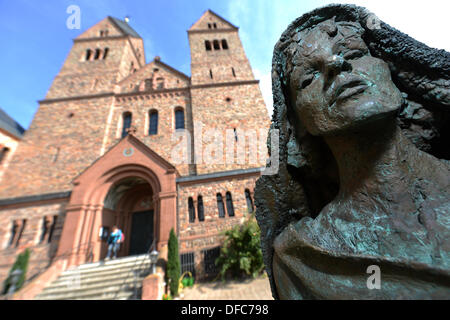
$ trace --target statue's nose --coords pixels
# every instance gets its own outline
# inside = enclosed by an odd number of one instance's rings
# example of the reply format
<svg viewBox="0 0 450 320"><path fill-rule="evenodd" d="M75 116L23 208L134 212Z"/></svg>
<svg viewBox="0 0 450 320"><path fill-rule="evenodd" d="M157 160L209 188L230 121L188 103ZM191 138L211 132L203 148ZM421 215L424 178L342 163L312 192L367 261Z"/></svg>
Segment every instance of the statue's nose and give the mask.
<svg viewBox="0 0 450 320"><path fill-rule="evenodd" d="M340 73L344 71L348 71L348 72L352 71L352 67L350 63L349 63L342 57L338 55L333 55L328 58L327 58L325 62L326 76L325 87L327 87L332 83L334 78Z"/></svg>
<svg viewBox="0 0 450 320"><path fill-rule="evenodd" d="M328 70L338 72L342 70L346 62L343 57L342 57L338 55L333 55L327 59L326 62L326 66Z"/></svg>

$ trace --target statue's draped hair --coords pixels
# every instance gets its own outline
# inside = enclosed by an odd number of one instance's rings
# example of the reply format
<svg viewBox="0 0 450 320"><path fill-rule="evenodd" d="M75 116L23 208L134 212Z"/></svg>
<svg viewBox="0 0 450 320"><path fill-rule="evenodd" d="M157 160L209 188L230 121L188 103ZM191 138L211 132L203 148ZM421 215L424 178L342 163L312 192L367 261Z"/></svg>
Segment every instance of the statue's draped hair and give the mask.
<svg viewBox="0 0 450 320"><path fill-rule="evenodd" d="M272 274L273 240L291 222L296 221L305 216L316 217L325 205L335 197L339 188L339 181L336 162L322 137L313 136L294 118L288 98L289 73L292 69L288 48L292 43L300 41L299 32L312 28L321 22L334 18L336 22L343 21L358 22L362 28L362 37L369 49L371 55L380 58L388 63L393 81L404 97L403 104L397 115L398 123L403 133L420 149L444 161L450 160L450 150L447 146L450 136L450 127L447 123L450 119L450 53L443 50L433 49L384 23L365 8L352 5L330 5L307 13L292 22L281 36L274 49L272 64L272 87L274 107L271 130L279 130L279 169L278 174L263 176L256 183L256 193L257 219L261 228L261 238L264 260L271 284L274 297L278 298ZM272 150L269 137L268 150Z"/></svg>

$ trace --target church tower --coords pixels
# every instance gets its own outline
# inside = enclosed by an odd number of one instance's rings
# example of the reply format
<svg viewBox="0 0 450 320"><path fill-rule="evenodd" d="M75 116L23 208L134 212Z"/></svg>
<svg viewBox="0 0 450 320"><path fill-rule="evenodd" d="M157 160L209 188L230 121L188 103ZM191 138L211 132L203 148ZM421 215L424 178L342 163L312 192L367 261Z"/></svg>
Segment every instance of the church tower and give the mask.
<svg viewBox="0 0 450 320"><path fill-rule="evenodd" d="M265 144L266 137L260 135L259 128L265 128L261 131L266 132L269 125L268 115L259 86L259 81L255 79L238 34L238 28L210 10L206 10L198 21L194 23L188 31L191 55L191 88L192 112L194 125L195 147L197 174L231 170L252 167L261 167L265 165L266 154L257 156L260 144ZM207 163L208 152L208 145L214 144L218 145L222 142L224 148L222 154ZM246 143L245 162L237 159L236 146L240 143ZM211 134L217 138L218 133L222 137L222 141L211 141ZM235 160L231 162L227 155L236 154ZM211 129L219 130L212 134L207 131Z"/></svg>
<svg viewBox="0 0 450 320"><path fill-rule="evenodd" d="M253 74L238 34L238 28L222 18L210 10L207 10L197 22L192 25L188 32L191 54L191 80L193 85L204 84L231 82L246 80L254 80Z"/></svg>
<svg viewBox="0 0 450 320"><path fill-rule="evenodd" d="M2 188L1 194L12 197L65 191L72 188L72 179L105 152L107 146L105 138L109 130L110 118L114 104L114 92L118 90L118 82L138 71L145 63L143 40L126 22L112 17L106 17L73 40L73 45L60 71L56 76L47 93L45 99L39 101L39 107L15 154L14 161L3 177L3 181L14 180L20 185L8 185Z"/></svg>
<svg viewBox="0 0 450 320"><path fill-rule="evenodd" d="M74 43L59 73L55 78L46 96L47 99L67 97L72 96L89 95L113 91L115 84L140 68L145 65L144 48L142 38L129 26L127 22L111 17L107 17L74 39Z"/></svg>

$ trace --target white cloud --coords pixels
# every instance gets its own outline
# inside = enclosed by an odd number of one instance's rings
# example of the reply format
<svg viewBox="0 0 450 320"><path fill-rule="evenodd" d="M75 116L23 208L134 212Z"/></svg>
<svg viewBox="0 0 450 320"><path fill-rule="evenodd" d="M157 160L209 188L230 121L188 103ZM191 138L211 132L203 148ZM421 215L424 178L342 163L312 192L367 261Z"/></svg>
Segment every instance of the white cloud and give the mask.
<svg viewBox="0 0 450 320"><path fill-rule="evenodd" d="M425 2L421 0L397 1L389 0L351 0L351 2L357 5L364 6L376 15L383 21L402 32L407 34L419 41L423 42L429 46L450 51L450 38L448 35L449 26L448 17L448 0L441 1L431 0ZM349 1L336 1L342 3L346 3Z"/></svg>
<svg viewBox="0 0 450 320"><path fill-rule="evenodd" d="M267 108L270 117L271 115L272 117L273 109L272 86L271 77L271 72L268 72L264 73L260 70L258 69L254 69L255 78L259 80L260 80L260 86L261 92Z"/></svg>
<svg viewBox="0 0 450 320"><path fill-rule="evenodd" d="M277 1L267 0L252 1L248 0L229 0L228 9L225 15L231 22L239 27L239 34L255 75L255 78L260 80L260 88L268 110L272 115L273 105L271 83L271 63L274 46L283 32L294 19L316 8L333 3L351 3L366 7L375 14L383 21L395 28L432 47L443 48L450 52L450 38L447 34L449 27L446 6L448 0L438 1L429 0L426 4L421 0L398 1L390 0L351 0L347 1L335 0L331 1L321 0L281 0Z"/></svg>

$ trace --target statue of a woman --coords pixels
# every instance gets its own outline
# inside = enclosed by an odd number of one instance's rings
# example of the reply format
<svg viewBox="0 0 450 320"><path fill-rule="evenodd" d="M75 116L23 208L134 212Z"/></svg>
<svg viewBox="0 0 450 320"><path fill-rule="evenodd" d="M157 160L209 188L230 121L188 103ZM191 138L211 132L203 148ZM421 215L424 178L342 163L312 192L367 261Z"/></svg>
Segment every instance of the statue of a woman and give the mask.
<svg viewBox="0 0 450 320"><path fill-rule="evenodd" d="M279 129L280 167L278 174L259 178L256 189L257 218L261 227L264 258L275 299L407 299L450 298L450 172L449 168L450 86L450 54L442 50L432 49L387 25L363 8L351 5L332 5L308 13L294 21L283 34L275 47L272 72L274 103L272 130Z"/></svg>

